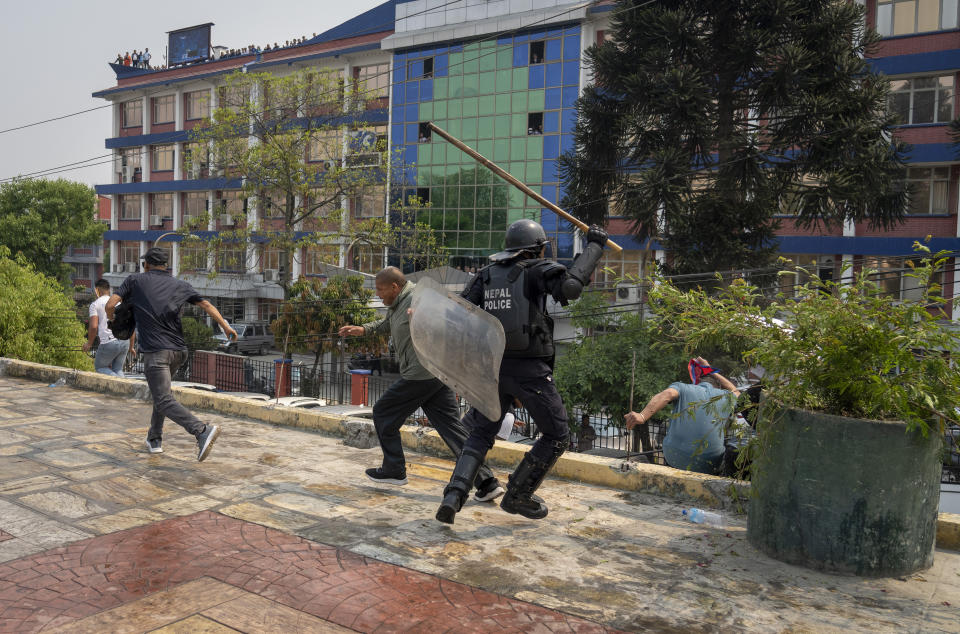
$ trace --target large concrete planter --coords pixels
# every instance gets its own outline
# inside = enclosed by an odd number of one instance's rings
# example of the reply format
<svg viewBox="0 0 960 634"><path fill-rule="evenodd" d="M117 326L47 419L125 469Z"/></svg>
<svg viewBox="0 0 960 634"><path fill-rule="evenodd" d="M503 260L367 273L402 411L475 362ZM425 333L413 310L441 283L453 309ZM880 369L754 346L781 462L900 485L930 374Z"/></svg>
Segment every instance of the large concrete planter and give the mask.
<svg viewBox="0 0 960 634"><path fill-rule="evenodd" d="M765 448L754 464L747 537L754 546L776 559L819 570L867 576L900 576L932 566L939 497L939 434L906 434L902 423L853 419L799 410L786 410L780 420L760 428Z"/></svg>

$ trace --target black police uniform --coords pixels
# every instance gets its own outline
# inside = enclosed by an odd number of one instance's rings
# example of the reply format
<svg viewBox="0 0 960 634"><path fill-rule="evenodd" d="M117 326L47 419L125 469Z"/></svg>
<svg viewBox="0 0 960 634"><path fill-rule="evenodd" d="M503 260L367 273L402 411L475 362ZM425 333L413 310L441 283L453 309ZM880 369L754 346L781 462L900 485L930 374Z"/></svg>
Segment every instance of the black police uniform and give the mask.
<svg viewBox="0 0 960 634"><path fill-rule="evenodd" d="M529 257L530 247L515 250L513 254L496 254L499 259L481 270L461 295L498 318L506 333L506 344L499 374L499 396L503 414L517 398L531 415L541 435L510 478L508 489L500 506L505 510L534 519L546 517L547 507L533 494L570 442L566 411L553 380L552 372L554 362L553 323L546 311L547 296L552 297L562 305L578 297L601 255L607 236L600 228L591 228L588 246L568 271L564 266L552 261ZM471 430L437 514L438 521L451 523L465 500L476 475L476 470L493 444L502 419L490 420L473 408L464 416L464 425ZM526 219L538 230L545 244L546 238L541 227ZM539 252L539 239L533 246ZM510 245L510 229L508 229L508 250Z"/></svg>

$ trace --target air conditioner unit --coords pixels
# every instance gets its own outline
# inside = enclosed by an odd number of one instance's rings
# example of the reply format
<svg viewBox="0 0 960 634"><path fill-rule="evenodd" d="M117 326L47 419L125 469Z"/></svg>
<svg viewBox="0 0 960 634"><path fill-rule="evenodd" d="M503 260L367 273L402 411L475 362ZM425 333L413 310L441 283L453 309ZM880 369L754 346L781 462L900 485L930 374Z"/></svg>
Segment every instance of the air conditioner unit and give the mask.
<svg viewBox="0 0 960 634"><path fill-rule="evenodd" d="M162 224L161 217L158 215L150 215L149 218L149 225L152 226L158 226Z"/></svg>
<svg viewBox="0 0 960 634"><path fill-rule="evenodd" d="M124 269L124 265L121 263L113 263L112 268L113 272L117 273L118 272L122 272Z"/></svg>
<svg viewBox="0 0 960 634"><path fill-rule="evenodd" d="M639 304L640 292L639 283L621 282L616 285L616 294L615 303L620 304Z"/></svg>
<svg viewBox="0 0 960 634"><path fill-rule="evenodd" d="M123 165L123 183L132 183L134 180L134 167L131 165Z"/></svg>
<svg viewBox="0 0 960 634"><path fill-rule="evenodd" d="M136 262L128 262L124 264L125 268L125 272L136 272L138 267Z"/></svg>
<svg viewBox="0 0 960 634"><path fill-rule="evenodd" d="M265 282L274 282L279 281L279 271L276 269L264 269L263 274L263 278Z"/></svg>
<svg viewBox="0 0 960 634"><path fill-rule="evenodd" d="M220 224L223 226L234 226L234 220L232 214L220 214Z"/></svg>

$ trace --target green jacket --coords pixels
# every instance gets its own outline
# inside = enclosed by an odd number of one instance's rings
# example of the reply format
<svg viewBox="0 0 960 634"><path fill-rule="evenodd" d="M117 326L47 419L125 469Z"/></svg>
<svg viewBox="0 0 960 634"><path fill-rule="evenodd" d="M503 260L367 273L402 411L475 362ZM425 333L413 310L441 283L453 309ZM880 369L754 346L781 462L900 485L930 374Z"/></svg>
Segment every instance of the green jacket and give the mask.
<svg viewBox="0 0 960 634"><path fill-rule="evenodd" d="M427 380L435 378L421 364L412 343L410 334L409 317L407 311L411 306L412 292L415 286L412 282L407 282L394 302L388 309L385 319L370 322L363 325L365 334L390 332L399 362L401 377L407 380Z"/></svg>

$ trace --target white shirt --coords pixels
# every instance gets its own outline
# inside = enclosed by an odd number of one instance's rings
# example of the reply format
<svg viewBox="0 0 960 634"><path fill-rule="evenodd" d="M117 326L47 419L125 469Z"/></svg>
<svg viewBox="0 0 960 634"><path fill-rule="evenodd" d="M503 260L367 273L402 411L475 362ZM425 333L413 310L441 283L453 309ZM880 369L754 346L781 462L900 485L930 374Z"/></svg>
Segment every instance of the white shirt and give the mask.
<svg viewBox="0 0 960 634"><path fill-rule="evenodd" d="M90 304L89 311L89 317L98 316L98 333L101 345L115 340L116 339L108 327L108 320L105 309L105 305L109 299L109 295L103 295Z"/></svg>

